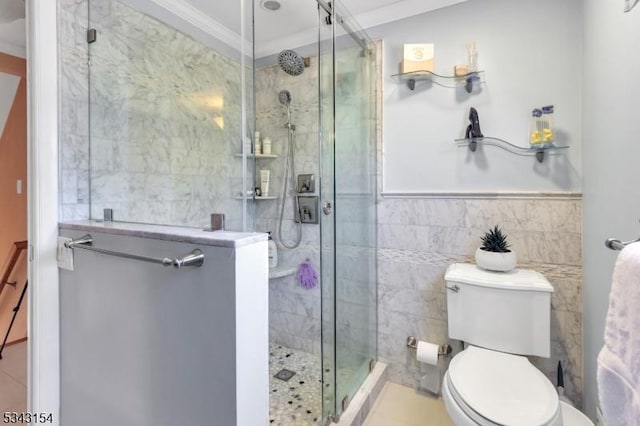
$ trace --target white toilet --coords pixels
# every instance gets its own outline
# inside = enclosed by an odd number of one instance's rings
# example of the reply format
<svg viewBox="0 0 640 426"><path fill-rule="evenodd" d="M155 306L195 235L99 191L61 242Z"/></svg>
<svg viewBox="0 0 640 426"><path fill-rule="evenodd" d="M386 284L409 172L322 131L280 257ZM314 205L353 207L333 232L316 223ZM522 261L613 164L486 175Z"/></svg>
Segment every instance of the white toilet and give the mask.
<svg viewBox="0 0 640 426"><path fill-rule="evenodd" d="M574 408L561 406L556 389L546 376L530 363L525 355L550 357L550 311L553 288L543 275L535 271L518 269L510 272L492 272L480 269L475 264L452 264L447 270L445 276L447 296L449 337L464 341L468 346L453 358L445 375L442 394L446 408L455 425L489 425L528 426L590 424L573 422L566 419L563 423L563 411Z"/></svg>

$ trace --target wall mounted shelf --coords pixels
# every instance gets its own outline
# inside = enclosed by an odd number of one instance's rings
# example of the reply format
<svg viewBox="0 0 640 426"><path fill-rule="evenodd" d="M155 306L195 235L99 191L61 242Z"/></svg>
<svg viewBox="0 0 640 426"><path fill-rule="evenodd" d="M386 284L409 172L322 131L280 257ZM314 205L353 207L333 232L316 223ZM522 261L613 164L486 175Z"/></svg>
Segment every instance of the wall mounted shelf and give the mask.
<svg viewBox="0 0 640 426"><path fill-rule="evenodd" d="M274 159L278 158L278 155L272 154L247 154L247 158L266 159ZM243 154L241 153L240 153L233 155L237 158L242 158Z"/></svg>
<svg viewBox="0 0 640 426"><path fill-rule="evenodd" d="M273 279L280 278L288 276L295 274L298 268L297 267L283 266L279 266L274 268L269 268L269 279Z"/></svg>
<svg viewBox="0 0 640 426"><path fill-rule="evenodd" d="M546 144L536 147L525 148L520 146L515 145L502 139L491 137L484 137L480 138L455 139L455 142L461 146L467 146L471 152L475 152L479 143L495 146L517 155L528 156L535 156L538 162L542 163L547 153L559 152L568 149L570 146L557 146L553 144Z"/></svg>
<svg viewBox="0 0 640 426"><path fill-rule="evenodd" d="M445 87L453 88L464 87L467 93L471 93L474 87L475 86L485 82L485 71L478 71L459 76L444 76L428 71L415 71L413 72L396 74L392 75L392 79L398 83L406 84L410 90L414 90L417 81L430 81L435 84Z"/></svg>

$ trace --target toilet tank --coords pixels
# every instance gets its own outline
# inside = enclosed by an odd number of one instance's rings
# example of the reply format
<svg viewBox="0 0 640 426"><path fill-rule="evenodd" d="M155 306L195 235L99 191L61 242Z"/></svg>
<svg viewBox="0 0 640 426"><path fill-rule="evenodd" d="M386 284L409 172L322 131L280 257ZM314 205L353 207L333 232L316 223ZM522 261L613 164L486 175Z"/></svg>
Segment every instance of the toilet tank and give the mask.
<svg viewBox="0 0 640 426"><path fill-rule="evenodd" d="M492 350L523 355L550 356L550 310L553 287L543 275L533 270L518 269L508 272L495 272L484 270L473 264L453 264L448 267L445 276L447 297L449 337Z"/></svg>

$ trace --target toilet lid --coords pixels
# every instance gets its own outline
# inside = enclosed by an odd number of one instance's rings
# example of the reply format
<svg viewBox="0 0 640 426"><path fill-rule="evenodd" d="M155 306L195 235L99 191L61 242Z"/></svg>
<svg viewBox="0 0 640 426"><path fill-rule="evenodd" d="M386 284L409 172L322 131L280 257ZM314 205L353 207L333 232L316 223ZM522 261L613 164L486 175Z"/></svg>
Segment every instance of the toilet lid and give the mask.
<svg viewBox="0 0 640 426"><path fill-rule="evenodd" d="M450 383L467 406L486 419L494 423L505 425L534 426L545 425L552 421L559 409L559 401L556 391L549 380L524 357L470 346L452 359L448 372Z"/></svg>

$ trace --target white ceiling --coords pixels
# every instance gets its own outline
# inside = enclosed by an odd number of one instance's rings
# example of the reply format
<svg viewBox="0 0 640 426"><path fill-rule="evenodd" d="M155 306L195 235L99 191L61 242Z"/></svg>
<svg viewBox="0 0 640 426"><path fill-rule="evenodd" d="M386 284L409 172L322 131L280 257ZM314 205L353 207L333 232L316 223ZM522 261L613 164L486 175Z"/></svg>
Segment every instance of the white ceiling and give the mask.
<svg viewBox="0 0 640 426"><path fill-rule="evenodd" d="M313 43L317 37L317 4L315 0L279 0L283 6L276 12L267 11L260 7L260 0L255 0L256 57L263 57L276 53L283 49L298 47ZM345 9L351 13L360 26L367 28L463 2L468 0L342 0L343 8L338 7L338 14L346 15ZM241 1L232 2L204 0L176 0L180 2L184 1L189 7L197 10L222 26L239 36L241 32ZM229 8L229 3L234 5Z"/></svg>

